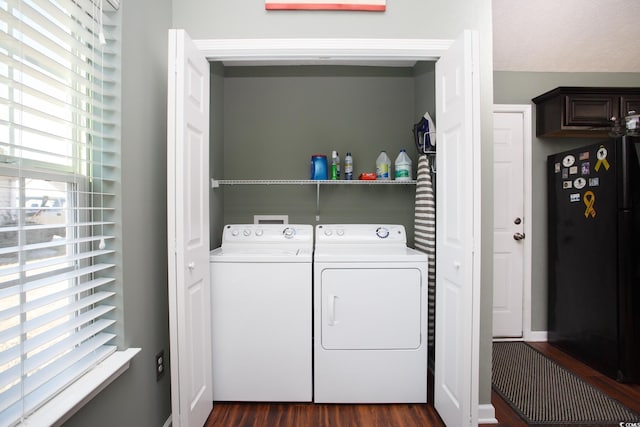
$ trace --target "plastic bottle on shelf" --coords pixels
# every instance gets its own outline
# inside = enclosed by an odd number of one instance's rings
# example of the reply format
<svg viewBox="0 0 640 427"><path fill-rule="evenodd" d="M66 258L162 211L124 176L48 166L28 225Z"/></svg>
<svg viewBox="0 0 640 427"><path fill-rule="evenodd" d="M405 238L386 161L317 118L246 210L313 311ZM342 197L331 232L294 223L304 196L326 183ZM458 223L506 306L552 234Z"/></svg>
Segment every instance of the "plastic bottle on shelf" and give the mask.
<svg viewBox="0 0 640 427"><path fill-rule="evenodd" d="M376 179L390 179L390 160L388 156L384 150L380 152L380 153L376 161Z"/></svg>
<svg viewBox="0 0 640 427"><path fill-rule="evenodd" d="M328 173L327 156L323 154L315 154L311 158L310 180L328 180Z"/></svg>
<svg viewBox="0 0 640 427"><path fill-rule="evenodd" d="M332 180L336 180L340 179L340 161L338 152L334 150L332 153L331 174L331 178Z"/></svg>
<svg viewBox="0 0 640 427"><path fill-rule="evenodd" d="M344 179L347 180L352 180L353 178L353 160L352 156L350 152L347 152L344 161Z"/></svg>
<svg viewBox="0 0 640 427"><path fill-rule="evenodd" d="M412 179L412 163L410 158L407 154L405 149L401 149L395 161L395 180L400 181L407 181Z"/></svg>

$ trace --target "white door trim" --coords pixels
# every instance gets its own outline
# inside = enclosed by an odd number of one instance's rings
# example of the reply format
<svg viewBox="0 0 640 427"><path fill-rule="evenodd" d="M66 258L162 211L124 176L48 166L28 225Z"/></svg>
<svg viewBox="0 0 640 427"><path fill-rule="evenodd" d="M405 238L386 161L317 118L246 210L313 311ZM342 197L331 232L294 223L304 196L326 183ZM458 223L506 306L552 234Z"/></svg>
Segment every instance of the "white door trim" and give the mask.
<svg viewBox="0 0 640 427"><path fill-rule="evenodd" d="M440 39L210 39L193 41L196 46L209 61L222 61L226 65L274 65L303 64L326 65L338 64L343 65L371 65L404 66L412 65L417 61L436 61L447 52L453 41ZM472 363L470 369L471 392L465 405L470 405L469 423L476 424L478 417L479 345L479 322L474 322L469 332ZM480 297L479 286L472 294L471 306L474 314L479 317ZM474 180L478 190L480 185L479 149L474 157L478 167L476 172L478 179ZM479 278L480 265L477 261L473 267L473 276ZM474 253L479 257L480 240L478 237ZM479 216L473 226L479 230ZM476 203L480 204L478 192Z"/></svg>
<svg viewBox="0 0 640 427"><path fill-rule="evenodd" d="M208 60L221 61L226 65L286 65L291 64L330 65L334 64L357 65L411 66L417 61L436 61L452 44L454 40L438 39L206 39L193 42Z"/></svg>
<svg viewBox="0 0 640 427"><path fill-rule="evenodd" d="M522 115L524 136L523 141L524 145L523 150L523 162L524 166L523 170L524 198L524 232L527 237L523 240L524 246L523 279L523 337L517 340L523 340L528 341L533 340L531 328L531 307L532 241L533 234L532 231L532 110L530 104L495 104L493 108L493 112L508 113L516 113ZM509 337L509 340L515 340Z"/></svg>

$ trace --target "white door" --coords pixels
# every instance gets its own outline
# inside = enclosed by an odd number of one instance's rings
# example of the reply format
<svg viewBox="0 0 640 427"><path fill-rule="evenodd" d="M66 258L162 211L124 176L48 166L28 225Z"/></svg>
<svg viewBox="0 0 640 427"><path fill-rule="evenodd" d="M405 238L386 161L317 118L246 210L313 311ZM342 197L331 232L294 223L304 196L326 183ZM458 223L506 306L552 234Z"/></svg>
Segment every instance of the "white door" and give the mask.
<svg viewBox="0 0 640 427"><path fill-rule="evenodd" d="M209 233L209 64L183 30L169 30L168 117L167 153L168 161L168 220L169 306L171 362L172 408L172 426L177 427L201 427L205 422L212 408L212 384L210 300Z"/></svg>
<svg viewBox="0 0 640 427"><path fill-rule="evenodd" d="M524 192L524 172L525 168L524 157L525 124L523 113L494 111L494 141L494 276L493 299L493 336L514 338L523 336L523 308L525 227Z"/></svg>
<svg viewBox="0 0 640 427"><path fill-rule="evenodd" d="M480 123L477 32L465 31L436 63L437 164L438 168L437 191L438 203L437 216L436 332L435 385L435 407L445 424L451 426L465 426L478 425L478 379L480 252Z"/></svg>

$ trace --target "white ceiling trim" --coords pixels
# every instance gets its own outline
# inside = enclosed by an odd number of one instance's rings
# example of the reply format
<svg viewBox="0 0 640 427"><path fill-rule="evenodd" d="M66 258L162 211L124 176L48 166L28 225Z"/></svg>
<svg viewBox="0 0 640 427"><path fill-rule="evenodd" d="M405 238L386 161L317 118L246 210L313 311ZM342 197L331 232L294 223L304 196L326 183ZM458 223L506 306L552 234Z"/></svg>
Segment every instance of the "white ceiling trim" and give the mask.
<svg viewBox="0 0 640 427"><path fill-rule="evenodd" d="M226 65L308 65L370 65L393 66L411 66L417 61L435 61L450 47L454 40L440 39L202 39L193 41L197 48L211 61L221 61Z"/></svg>

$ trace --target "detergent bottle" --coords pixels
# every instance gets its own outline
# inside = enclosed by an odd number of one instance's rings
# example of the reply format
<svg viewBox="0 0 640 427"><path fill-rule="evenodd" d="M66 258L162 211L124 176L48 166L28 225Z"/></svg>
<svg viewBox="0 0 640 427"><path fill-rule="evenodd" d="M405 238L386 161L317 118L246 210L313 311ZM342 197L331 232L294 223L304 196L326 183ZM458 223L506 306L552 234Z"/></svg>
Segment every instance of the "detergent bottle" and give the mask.
<svg viewBox="0 0 640 427"><path fill-rule="evenodd" d="M401 149L395 161L395 180L400 181L407 181L412 179L412 164L411 160L407 154L405 149Z"/></svg>
<svg viewBox="0 0 640 427"><path fill-rule="evenodd" d="M384 150L380 152L380 153L376 161L376 179L380 180L381 179L390 179L390 160L388 156Z"/></svg>

